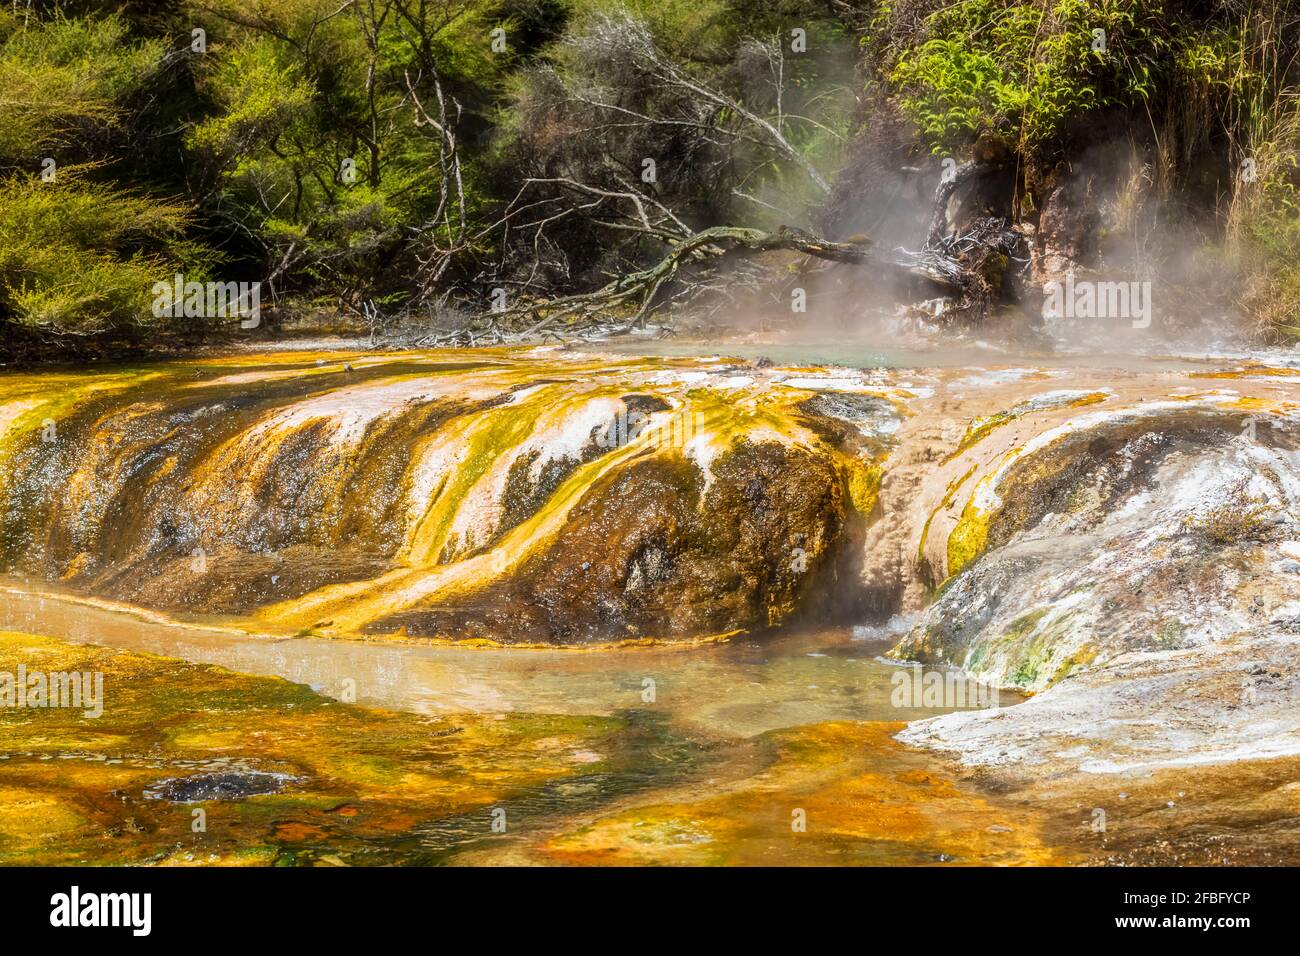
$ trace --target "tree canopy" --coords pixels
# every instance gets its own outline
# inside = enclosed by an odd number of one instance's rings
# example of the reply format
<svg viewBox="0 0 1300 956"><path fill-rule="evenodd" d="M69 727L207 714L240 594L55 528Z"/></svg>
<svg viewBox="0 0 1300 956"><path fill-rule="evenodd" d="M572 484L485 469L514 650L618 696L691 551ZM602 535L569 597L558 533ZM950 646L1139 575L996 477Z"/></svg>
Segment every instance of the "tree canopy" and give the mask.
<svg viewBox="0 0 1300 956"><path fill-rule="evenodd" d="M1107 128L1153 130L1154 180L1210 211L1219 233L1208 238L1247 261L1243 298L1270 335L1300 330L1300 140L1296 88L1300 16L1281 0L974 0L952 5L934 0L290 0L71 1L0 6L0 324L8 340L60 345L155 340L159 332L195 334L196 323L152 314L150 287L169 276L262 282L271 318L314 308L365 317L394 312L427 320L491 308L496 295L515 303L584 294L661 261L708 228L834 230L848 205L875 208L870 188L855 194L883 140L896 165L967 159L990 134L1010 144L1017 161L1019 210L1032 215L1053 185L1053 170ZM1243 157L1256 164L1256 177L1234 176Z"/></svg>

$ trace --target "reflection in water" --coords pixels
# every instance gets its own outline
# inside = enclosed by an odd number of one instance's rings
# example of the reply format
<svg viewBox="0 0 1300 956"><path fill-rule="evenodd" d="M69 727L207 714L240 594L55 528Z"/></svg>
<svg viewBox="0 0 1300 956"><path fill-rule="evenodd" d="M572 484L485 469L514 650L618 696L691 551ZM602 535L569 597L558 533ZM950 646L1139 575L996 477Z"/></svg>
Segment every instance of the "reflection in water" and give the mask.
<svg viewBox="0 0 1300 956"><path fill-rule="evenodd" d="M424 714L523 713L608 716L628 709L661 712L692 732L727 737L750 737L777 729L827 721L907 721L946 712L949 707L895 706L891 699L897 667L878 659L890 642L871 639L874 634L840 629L736 639L726 644L686 648L623 648L607 651L521 650L302 638L259 637L225 629L168 624L56 594L34 594L12 586L0 593L0 627L219 665L242 673L282 677L335 699ZM1003 694L1000 704L1014 703L1016 698Z"/></svg>
<svg viewBox="0 0 1300 956"><path fill-rule="evenodd" d="M892 705L897 668L876 659L889 644L875 631L831 630L684 648L577 651L490 649L249 635L222 624L182 624L89 603L84 598L0 588L0 630L45 633L74 643L59 653L76 657L79 643L126 651L108 668L112 705L90 739L80 724L29 730L0 762L0 789L31 811L0 826L17 839L0 857L11 862L245 862L315 864L731 863L742 864L1053 862L1059 852L1041 843L1039 818L958 785L936 758L893 741L901 722L941 711ZM176 842L171 828L189 824L187 797L201 798L236 772L296 781L283 792L207 804L221 828ZM358 716L290 685L216 671L179 677L177 658L310 685L321 693L383 708ZM56 825L66 830L58 860L33 839ZM791 830L791 807L811 815L808 831ZM202 703L213 681L223 686L220 707ZM50 761L42 756L51 746L70 759ZM129 795L125 804L103 799L108 791Z"/></svg>

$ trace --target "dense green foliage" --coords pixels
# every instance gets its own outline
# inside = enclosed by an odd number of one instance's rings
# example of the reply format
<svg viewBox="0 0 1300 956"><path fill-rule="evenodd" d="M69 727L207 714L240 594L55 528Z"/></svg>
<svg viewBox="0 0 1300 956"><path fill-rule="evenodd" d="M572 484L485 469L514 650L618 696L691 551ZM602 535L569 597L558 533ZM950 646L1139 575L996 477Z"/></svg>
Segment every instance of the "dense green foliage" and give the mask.
<svg viewBox="0 0 1300 956"><path fill-rule="evenodd" d="M161 326L149 309L151 283L182 271L189 279L261 280L270 320L318 306L350 315L399 312L428 319L484 308L494 288L531 298L581 291L661 257L682 236L712 225L816 227L828 209L855 201L835 184L870 139L903 127L915 156L964 156L989 132L1015 145L1027 210L1035 210L1059 165L1102 137L1148 138L1156 169L1148 177L1220 223L1216 241L1247 265L1242 298L1268 332L1300 330L1300 200L1296 93L1299 16L1285 0L825 0L155 0L70 0L0 7L0 328L39 341L137 341ZM1244 156L1256 160L1261 176L1242 180L1232 175Z"/></svg>
<svg viewBox="0 0 1300 956"><path fill-rule="evenodd" d="M151 325L152 283L181 269L199 280L205 273L204 253L181 239L185 211L178 206L88 185L77 171L65 169L54 183L40 183L35 177L15 176L0 186L0 275L5 303L20 322L35 329L64 334L106 333L122 317Z"/></svg>
<svg viewBox="0 0 1300 956"><path fill-rule="evenodd" d="M1131 104L1150 93L1152 65L1164 45L1160 32L1165 17L1159 3L1140 3L1129 0L1058 0L1054 3L1009 3L1004 0L971 0L939 9L926 20L924 41L901 49L891 78L905 91L902 105L936 146L948 146L984 129L997 128L1037 143L1055 136L1068 120L1107 106ZM1112 51L1131 55L1111 56Z"/></svg>
<svg viewBox="0 0 1300 956"><path fill-rule="evenodd" d="M122 320L142 321L148 316L148 289L161 270L169 268L168 254L182 258L179 240L186 210L173 203L149 201L88 180L95 171L58 165L63 149L83 156L94 151L94 141L119 121L122 102L142 87L161 66L164 45L159 39L135 41L128 37L127 25L116 16L21 22L13 13L0 12L0 163L18 170L0 182L0 309L11 322L63 334L100 333ZM25 171L39 168L44 177Z"/></svg>
<svg viewBox="0 0 1300 956"><path fill-rule="evenodd" d="M1300 112L1293 112L1274 131L1274 138L1264 144L1258 157L1260 176L1253 189L1243 195L1240 209L1235 217L1235 233L1248 266L1244 302L1261 335L1300 339Z"/></svg>

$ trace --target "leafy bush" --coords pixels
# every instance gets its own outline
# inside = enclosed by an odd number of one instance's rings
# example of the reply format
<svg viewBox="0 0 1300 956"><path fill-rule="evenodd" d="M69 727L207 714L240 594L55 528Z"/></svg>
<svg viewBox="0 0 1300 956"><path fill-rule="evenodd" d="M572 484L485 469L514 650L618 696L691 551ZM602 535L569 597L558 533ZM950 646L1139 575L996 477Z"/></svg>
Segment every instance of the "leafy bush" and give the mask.
<svg viewBox="0 0 1300 956"><path fill-rule="evenodd" d="M152 312L152 284L182 270L199 280L210 257L181 237L186 215L182 207L120 192L88 182L77 170L63 169L55 183L42 182L38 176L19 175L0 182L0 316L26 329L61 335L85 336L106 333L128 335L157 324Z"/></svg>
<svg viewBox="0 0 1300 956"><path fill-rule="evenodd" d="M391 296L394 285L409 292L421 285L422 256L432 247L443 249L464 238L461 224L472 221L482 201L474 169L467 162L452 167L438 130L440 97L452 120L465 118L465 101L482 102L508 56L498 61L489 50L493 5L482 0L453 0L434 9L423 4L373 5L339 12L339 3L316 0L277 0L260 4L253 16L240 1L192 4L194 15L209 32L209 53L197 66L197 87L212 109L185 139L193 162L210 184L205 206L255 242L262 258L261 269L284 289L350 298ZM479 148L463 136L455 145L467 161Z"/></svg>
<svg viewBox="0 0 1300 956"><path fill-rule="evenodd" d="M51 337L133 334L153 325L151 285L180 268L200 268L210 258L184 239L185 208L96 182L104 164L80 162L124 116L123 102L155 78L167 45L160 39L139 40L130 36L127 23L116 14L70 19L57 12L45 20L22 16L0 11L0 164L15 170L43 169L53 175L51 182L31 172L15 171L0 180L0 322Z"/></svg>
<svg viewBox="0 0 1300 956"><path fill-rule="evenodd" d="M1228 545L1259 539L1268 526L1267 517L1274 509L1261 499L1253 497L1247 491L1246 482L1242 481L1233 486L1220 504L1210 509L1205 515L1188 521L1188 526L1215 544Z"/></svg>
<svg viewBox="0 0 1300 956"><path fill-rule="evenodd" d="M1236 235L1240 256L1247 273L1242 303L1248 314L1254 316L1260 336L1266 339L1300 339L1300 136L1293 135L1299 130L1292 130L1292 137L1266 145L1260 155L1262 176L1245 198L1238 218Z"/></svg>
<svg viewBox="0 0 1300 956"><path fill-rule="evenodd" d="M373 302L413 317L444 307L479 311L493 286L545 297L591 289L654 260L690 231L723 224L768 227L833 223L835 209L866 208L910 185L916 146L956 155L985 134L1015 151L1026 210L1036 208L1065 158L1121 130L1146 151L1137 181L1199 213L1220 241L1224 199L1233 203L1220 261L1243 264L1245 304L1271 338L1300 336L1300 135L1295 96L1300 12L1292 0L442 0L169 0L165 3L63 0L0 5L0 323L59 338L131 334L156 325L147 307L151 282L181 269L196 274L216 263L267 285L266 303L343 305L373 317ZM1259 162L1258 181L1230 185L1231 167L1245 155ZM33 176L47 156L59 163L54 183ZM850 133L888 130L880 150ZM806 30L807 51L791 50L791 28ZM658 179L642 180L645 158L659 160ZM194 27L206 30L206 50L190 49ZM497 27L507 31L505 52L490 47Z"/></svg>
<svg viewBox="0 0 1300 956"><path fill-rule="evenodd" d="M118 113L118 102L145 82L162 61L165 42L159 39L137 41L128 37L126 24L116 14L100 18L67 19L58 15L48 20L21 21L12 13L0 11L0 120L0 161L33 166L51 146L86 126L112 123Z"/></svg>
<svg viewBox="0 0 1300 956"><path fill-rule="evenodd" d="M901 91L900 104L937 152L970 142L982 131L998 131L1018 141L1030 152L1058 136L1068 123L1109 107L1132 107L1151 97L1163 80L1168 82L1180 71L1219 76L1225 68L1223 35L1178 27L1164 3L1140 0L968 0L939 8L922 19L919 38L900 28L893 35L891 82Z"/></svg>

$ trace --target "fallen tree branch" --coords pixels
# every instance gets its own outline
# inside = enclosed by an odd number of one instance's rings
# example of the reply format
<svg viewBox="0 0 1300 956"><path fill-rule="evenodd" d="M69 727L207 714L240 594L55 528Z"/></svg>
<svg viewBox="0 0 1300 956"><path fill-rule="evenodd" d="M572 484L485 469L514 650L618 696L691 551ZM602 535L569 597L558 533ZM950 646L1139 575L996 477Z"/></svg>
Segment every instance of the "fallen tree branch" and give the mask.
<svg viewBox="0 0 1300 956"><path fill-rule="evenodd" d="M952 195L987 167L976 159L963 163L942 179L936 190L924 247L917 253L898 247L898 263L916 275L923 276L944 287L955 301L943 314L948 321L958 318L981 319L991 304L1005 294L1007 276L1024 265L1024 238L1008 218L992 215L972 220L960 234L949 232L948 209Z"/></svg>
<svg viewBox="0 0 1300 956"><path fill-rule="evenodd" d="M860 264L869 260L868 242L843 243L827 240L798 229L784 227L774 232L742 227L719 226L700 231L675 242L668 253L655 265L617 278L597 290L542 301L519 304L490 314L485 320L491 326L532 335L555 328L563 321L567 326L590 324L593 319L609 319L620 309L635 308L629 327L641 326L652 311L659 291L677 278L683 265L693 258L718 259L736 250L754 253L782 250L797 252L832 262Z"/></svg>

